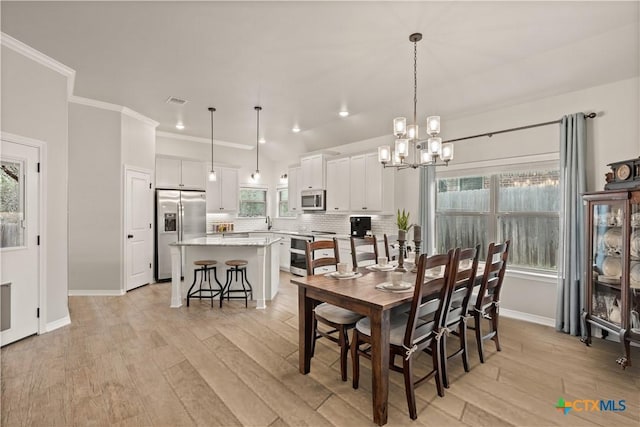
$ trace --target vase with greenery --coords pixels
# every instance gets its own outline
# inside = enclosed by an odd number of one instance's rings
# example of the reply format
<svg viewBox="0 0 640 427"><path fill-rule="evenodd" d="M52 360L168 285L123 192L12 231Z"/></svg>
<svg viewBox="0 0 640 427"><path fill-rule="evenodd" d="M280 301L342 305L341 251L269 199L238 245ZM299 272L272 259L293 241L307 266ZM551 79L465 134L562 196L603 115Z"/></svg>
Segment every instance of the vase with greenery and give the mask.
<svg viewBox="0 0 640 427"><path fill-rule="evenodd" d="M397 215L398 237L399 248L398 261L398 267L395 269L398 271L408 271L404 268L405 248L405 242L407 237L407 233L412 226L409 222L410 214L403 209L402 212L398 208Z"/></svg>

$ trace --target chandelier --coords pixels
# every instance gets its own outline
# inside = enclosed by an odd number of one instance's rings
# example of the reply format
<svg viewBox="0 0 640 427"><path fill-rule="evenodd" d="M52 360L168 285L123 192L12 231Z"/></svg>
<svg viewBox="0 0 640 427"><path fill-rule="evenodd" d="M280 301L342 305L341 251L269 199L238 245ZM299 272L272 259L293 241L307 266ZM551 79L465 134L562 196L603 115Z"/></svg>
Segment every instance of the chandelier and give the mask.
<svg viewBox="0 0 640 427"><path fill-rule="evenodd" d="M447 165L453 158L453 143L442 143L442 139L438 136L440 132L440 116L427 116L427 126L426 131L428 139L419 140L419 128L417 124L417 42L422 39L422 33L414 33L409 36L409 40L414 44L414 88L413 111L413 123L408 126L406 117L398 117L393 120L393 131L396 138L393 151L388 145L378 147L378 160L385 167L393 167L399 169L424 167L428 166ZM414 153L410 162L410 152Z"/></svg>

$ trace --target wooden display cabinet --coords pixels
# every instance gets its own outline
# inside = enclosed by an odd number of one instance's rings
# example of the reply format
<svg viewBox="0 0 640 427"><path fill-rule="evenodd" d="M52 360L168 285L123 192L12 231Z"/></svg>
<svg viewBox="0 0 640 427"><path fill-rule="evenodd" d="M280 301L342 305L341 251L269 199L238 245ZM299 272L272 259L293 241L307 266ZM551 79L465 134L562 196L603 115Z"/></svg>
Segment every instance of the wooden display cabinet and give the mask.
<svg viewBox="0 0 640 427"><path fill-rule="evenodd" d="M630 341L640 344L640 187L625 191L608 191L588 193L583 196L586 206L585 262L584 283L585 307L582 312L583 342L590 346L592 339L592 325L601 328L604 338L611 332L619 337L623 354L616 360L622 367L631 366Z"/></svg>

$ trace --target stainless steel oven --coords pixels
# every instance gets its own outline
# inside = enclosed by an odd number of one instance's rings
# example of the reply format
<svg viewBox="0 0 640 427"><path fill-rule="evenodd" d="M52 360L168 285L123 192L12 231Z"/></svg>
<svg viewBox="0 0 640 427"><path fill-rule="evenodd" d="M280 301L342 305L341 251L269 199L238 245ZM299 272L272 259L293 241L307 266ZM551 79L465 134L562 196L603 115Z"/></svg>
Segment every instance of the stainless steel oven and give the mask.
<svg viewBox="0 0 640 427"><path fill-rule="evenodd" d="M290 259L290 272L295 275L300 276L307 276L306 261L306 246L307 242L313 242L313 236L293 236L291 236Z"/></svg>

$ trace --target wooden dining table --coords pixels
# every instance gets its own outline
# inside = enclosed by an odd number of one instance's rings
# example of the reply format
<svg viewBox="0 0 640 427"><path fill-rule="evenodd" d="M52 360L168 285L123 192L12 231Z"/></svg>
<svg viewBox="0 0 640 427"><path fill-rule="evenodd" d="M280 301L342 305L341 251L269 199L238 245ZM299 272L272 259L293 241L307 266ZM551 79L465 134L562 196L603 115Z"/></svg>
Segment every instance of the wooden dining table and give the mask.
<svg viewBox="0 0 640 427"><path fill-rule="evenodd" d="M392 292L375 288L377 284L388 281L388 272L369 271L365 268L359 268L362 277L347 280L319 275L292 278L291 283L298 285L299 317L299 369L302 374L310 373L312 340L314 334L313 327L313 311L315 306L323 301L353 311L371 319L371 353L373 420L379 425L387 424L389 380L389 365L390 349L389 345L391 309L412 301L413 292ZM415 274L405 273L404 281L415 282Z"/></svg>

